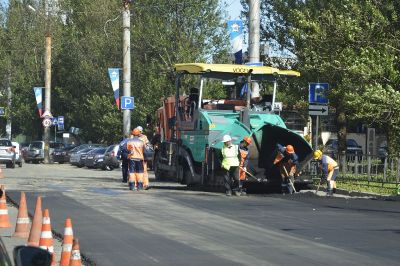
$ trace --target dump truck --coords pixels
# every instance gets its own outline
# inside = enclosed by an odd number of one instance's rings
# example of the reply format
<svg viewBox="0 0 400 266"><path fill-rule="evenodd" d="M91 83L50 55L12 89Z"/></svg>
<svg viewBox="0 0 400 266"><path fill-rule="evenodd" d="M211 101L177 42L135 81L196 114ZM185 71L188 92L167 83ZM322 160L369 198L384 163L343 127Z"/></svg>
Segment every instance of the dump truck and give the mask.
<svg viewBox="0 0 400 266"><path fill-rule="evenodd" d="M259 184L268 179L267 183L280 182L279 170L273 163L276 153L277 144L285 145L289 144L293 145L302 167L312 158L312 149L307 141L300 135L288 129L280 116L274 112L278 79L299 77L301 73L291 70L280 70L274 67L225 64L186 63L175 65L176 77L176 94L162 99L163 104L157 111L157 126L158 142L155 149L154 164L155 177L159 180L172 178L183 184L203 186L223 187L223 172L221 168L221 151L223 144L222 139L224 135L230 135L234 144L239 144L245 136L251 136L250 155L247 171L250 173L246 182ZM255 100L251 98L252 87L254 82L265 84L273 90L273 94L265 101L259 98ZM311 181L300 176L294 183L310 183ZM221 96L216 94L222 91L226 94Z"/></svg>

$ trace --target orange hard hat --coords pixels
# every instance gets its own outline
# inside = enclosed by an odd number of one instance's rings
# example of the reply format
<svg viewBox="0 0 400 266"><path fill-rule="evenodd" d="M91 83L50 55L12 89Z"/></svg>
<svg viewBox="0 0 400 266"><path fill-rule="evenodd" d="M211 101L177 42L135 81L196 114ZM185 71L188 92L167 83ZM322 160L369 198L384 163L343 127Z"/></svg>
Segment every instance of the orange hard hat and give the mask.
<svg viewBox="0 0 400 266"><path fill-rule="evenodd" d="M136 128L132 130L132 135L137 136L139 136L141 133L139 129L137 128Z"/></svg>
<svg viewBox="0 0 400 266"><path fill-rule="evenodd" d="M292 145L287 145L286 148L287 153L291 154L294 153L295 153L294 148Z"/></svg>
<svg viewBox="0 0 400 266"><path fill-rule="evenodd" d="M245 143L246 141L250 146L252 142L252 141L251 137L247 136L245 137L244 138Z"/></svg>

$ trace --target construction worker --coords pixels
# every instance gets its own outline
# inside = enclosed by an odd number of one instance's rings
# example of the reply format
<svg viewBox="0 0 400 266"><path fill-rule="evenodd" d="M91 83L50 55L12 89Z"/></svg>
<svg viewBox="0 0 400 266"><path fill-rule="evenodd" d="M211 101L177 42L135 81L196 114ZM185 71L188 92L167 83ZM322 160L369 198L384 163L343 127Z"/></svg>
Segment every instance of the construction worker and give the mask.
<svg viewBox="0 0 400 266"><path fill-rule="evenodd" d="M277 144L278 153L273 163L279 167L280 174L282 179L281 184L281 188L283 195L287 192L291 194L294 192L294 176L299 168L298 156L296 154L293 146L291 145L284 146L280 144Z"/></svg>
<svg viewBox="0 0 400 266"><path fill-rule="evenodd" d="M221 151L222 156L222 160L221 167L225 171L224 176L224 181L225 191L227 196L231 196L234 191L235 195L239 195L239 178L238 174L239 162L239 153L237 145L232 144L232 138L228 135L223 135L223 142L224 144Z"/></svg>
<svg viewBox="0 0 400 266"><path fill-rule="evenodd" d="M239 189L240 195L246 195L246 194L243 188L243 184L246 179L247 165L248 165L249 157L249 150L248 146L251 145L252 141L251 137L247 136L240 142L239 147L240 159L239 178Z"/></svg>
<svg viewBox="0 0 400 266"><path fill-rule="evenodd" d="M120 159L122 163L122 181L123 183L127 183L128 181L128 175L129 171L128 166L129 168L129 162L128 155L129 153L127 149L127 143L130 137L130 135L124 135L124 139L119 143L119 148L117 153L117 157L119 161Z"/></svg>
<svg viewBox="0 0 400 266"><path fill-rule="evenodd" d="M323 176L321 179L323 178L327 180L327 195L331 197L333 193L336 188L336 178L339 171L339 166L337 162L329 156L328 155L324 155L321 150L316 150L314 153L314 159L319 161L320 165L320 167L322 170Z"/></svg>
<svg viewBox="0 0 400 266"><path fill-rule="evenodd" d="M144 152L145 146L143 141L139 139L140 134L140 130L136 128L132 132L133 137L127 142L127 149L129 152L128 156L129 162L129 189L131 190L136 189L134 190L139 190L143 189L143 177L144 169L143 165L144 157Z"/></svg>
<svg viewBox="0 0 400 266"><path fill-rule="evenodd" d="M144 166L143 183L143 187L146 191L149 187L149 181L147 165L147 161L145 159L143 162ZM143 127L139 126L137 128L140 132L139 139L143 141L146 149L146 147L149 147L150 143L146 135L143 134Z"/></svg>

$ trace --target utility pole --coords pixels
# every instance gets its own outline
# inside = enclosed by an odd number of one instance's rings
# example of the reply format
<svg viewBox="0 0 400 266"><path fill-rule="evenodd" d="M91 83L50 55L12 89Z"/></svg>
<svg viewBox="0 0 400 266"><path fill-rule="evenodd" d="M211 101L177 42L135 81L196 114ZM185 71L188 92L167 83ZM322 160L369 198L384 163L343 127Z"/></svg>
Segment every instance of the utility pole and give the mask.
<svg viewBox="0 0 400 266"><path fill-rule="evenodd" d="M52 39L50 29L50 22L49 18L50 6L48 2L52 0L46 0L45 6L46 10L46 23L45 46L45 103L44 101L45 108L45 112L51 113L51 55L51 49ZM50 127L44 127L44 140L45 144L44 151L44 163L46 164L50 163L49 147L50 137Z"/></svg>
<svg viewBox="0 0 400 266"><path fill-rule="evenodd" d="M12 100L11 81L11 74L10 69L9 72L7 74L7 102L8 112L6 113L7 117L6 131L7 137L10 141L11 140L12 134L12 117L11 113L12 105Z"/></svg>
<svg viewBox="0 0 400 266"><path fill-rule="evenodd" d="M260 62L260 0L248 0L249 10L249 63L256 62ZM252 86L252 98L256 98L260 97L260 93L259 84L253 81Z"/></svg>
<svg viewBox="0 0 400 266"><path fill-rule="evenodd" d="M130 10L129 8L132 1L128 0L125 0L123 4L122 19L123 17L123 95L130 97L131 95L131 64L130 41ZM130 135L131 123L131 110L125 109L123 112L123 135Z"/></svg>

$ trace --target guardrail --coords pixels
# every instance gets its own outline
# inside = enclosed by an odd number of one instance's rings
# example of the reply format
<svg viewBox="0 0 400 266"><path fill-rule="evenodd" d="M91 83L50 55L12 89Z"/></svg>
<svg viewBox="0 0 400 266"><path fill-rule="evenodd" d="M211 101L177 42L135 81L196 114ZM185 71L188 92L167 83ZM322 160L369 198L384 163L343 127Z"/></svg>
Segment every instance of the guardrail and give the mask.
<svg viewBox="0 0 400 266"><path fill-rule="evenodd" d="M358 186L363 186L379 188L384 188L389 194L395 190L397 191L400 186L400 158L388 156L386 157L380 157L376 155L365 155L343 154L336 156L334 159L339 163L339 173L336 181L351 184L355 184ZM303 171L303 174L311 177L317 182L319 182L321 175L321 171L317 161L311 160Z"/></svg>

